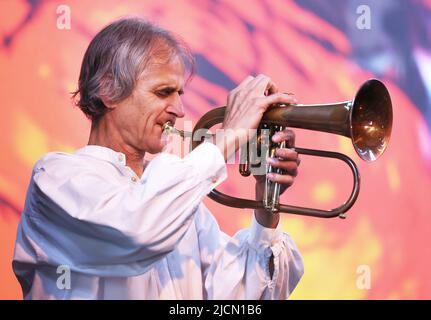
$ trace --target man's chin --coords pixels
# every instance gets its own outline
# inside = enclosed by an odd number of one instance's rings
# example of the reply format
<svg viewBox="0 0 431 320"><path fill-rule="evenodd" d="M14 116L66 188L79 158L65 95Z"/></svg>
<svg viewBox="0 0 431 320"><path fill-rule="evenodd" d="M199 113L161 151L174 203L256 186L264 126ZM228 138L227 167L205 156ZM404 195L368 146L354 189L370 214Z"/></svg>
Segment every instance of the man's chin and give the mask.
<svg viewBox="0 0 431 320"><path fill-rule="evenodd" d="M162 152L163 152L166 147L168 143L168 141L161 140L156 144L152 145L145 151L151 154L156 154Z"/></svg>

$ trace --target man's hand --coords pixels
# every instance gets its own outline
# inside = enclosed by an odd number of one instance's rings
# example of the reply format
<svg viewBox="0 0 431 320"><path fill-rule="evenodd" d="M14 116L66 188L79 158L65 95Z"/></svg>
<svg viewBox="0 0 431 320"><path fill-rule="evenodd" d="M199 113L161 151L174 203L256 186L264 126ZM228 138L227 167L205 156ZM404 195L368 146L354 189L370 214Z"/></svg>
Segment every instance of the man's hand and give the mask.
<svg viewBox="0 0 431 320"><path fill-rule="evenodd" d="M277 88L270 78L264 75L259 75L256 77L249 76L244 80L234 89L228 94L226 112L223 123L222 128L226 134L224 137L215 143L219 147L226 160L231 154L227 153L236 151L239 146L238 142L244 142L252 137L248 135L248 129L257 129L264 113L271 104L280 103L291 104L297 102L291 95L283 93L279 93ZM235 135L228 134L229 132Z"/></svg>
<svg viewBox="0 0 431 320"><path fill-rule="evenodd" d="M280 196L289 187L293 184L294 180L298 173L298 167L300 163L300 158L298 157L298 153L290 149L294 147L295 143L295 135L293 131L286 128L285 130L278 132L272 137L272 141L278 143L286 140L286 148L281 148L276 150L276 157L267 160L270 165L275 168L279 168L283 170L283 174L272 173L267 175L269 180L280 183ZM271 228L275 228L278 224L279 218L279 214L274 214L262 209L256 209L255 212L256 220L263 226ZM258 176L254 176L256 179L256 200L262 201L264 193L266 175L260 175Z"/></svg>

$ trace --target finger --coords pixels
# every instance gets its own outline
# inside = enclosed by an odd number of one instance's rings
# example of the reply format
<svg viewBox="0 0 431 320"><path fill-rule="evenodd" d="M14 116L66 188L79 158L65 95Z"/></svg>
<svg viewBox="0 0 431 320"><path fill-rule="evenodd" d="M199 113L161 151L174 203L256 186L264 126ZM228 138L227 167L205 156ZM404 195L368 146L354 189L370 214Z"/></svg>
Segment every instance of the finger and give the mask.
<svg viewBox="0 0 431 320"><path fill-rule="evenodd" d="M256 77L254 77L250 75L246 77L237 87L230 91L231 94L235 93L239 91L250 83Z"/></svg>
<svg viewBox="0 0 431 320"><path fill-rule="evenodd" d="M277 148L275 155L278 157L283 158L281 159L286 160L295 161L296 162L298 158L298 154L295 150L287 148L279 148L278 150Z"/></svg>
<svg viewBox="0 0 431 320"><path fill-rule="evenodd" d="M254 82L250 84L250 91L254 93L258 96L263 96L267 90L273 86L275 86L272 81L268 76L261 74L256 77Z"/></svg>
<svg viewBox="0 0 431 320"><path fill-rule="evenodd" d="M268 83L268 84L264 94L266 96L277 93L278 92L278 88L272 80Z"/></svg>
<svg viewBox="0 0 431 320"><path fill-rule="evenodd" d="M245 86L250 83L254 78L255 80L255 77L254 77L250 75L246 77L238 86L238 88L244 87Z"/></svg>
<svg viewBox="0 0 431 320"><path fill-rule="evenodd" d="M245 84L241 87L243 88L247 91L249 91L253 89L256 85L258 83L264 79L269 77L262 74L260 74L254 77L250 76L249 76L243 81L244 83ZM250 80L249 77L252 77Z"/></svg>
<svg viewBox="0 0 431 320"><path fill-rule="evenodd" d="M253 76L249 75L235 88L229 92L229 94L227 98L227 105L230 106L237 100L238 96L243 89L254 79L255 79Z"/></svg>
<svg viewBox="0 0 431 320"><path fill-rule="evenodd" d="M276 93L271 95L263 97L258 99L257 103L260 107L264 109L264 111L271 105L276 104L274 103L293 104L297 104L297 100L291 95L290 95L283 93Z"/></svg>
<svg viewBox="0 0 431 320"><path fill-rule="evenodd" d="M297 176L298 172L298 165L297 161L288 161L282 160L275 158L269 158L268 160L268 164L269 164L274 168L278 168L284 170L286 174L294 176Z"/></svg>
<svg viewBox="0 0 431 320"><path fill-rule="evenodd" d="M294 177L289 175L285 175L273 173L268 173L267 176L269 180L275 182L279 183L283 185L290 186L292 185L294 181Z"/></svg>
<svg viewBox="0 0 431 320"><path fill-rule="evenodd" d="M272 141L278 143L283 142L281 141L286 141L287 146L290 148L294 147L295 145L295 134L292 130L288 129L284 129L284 130L276 132L272 137Z"/></svg>

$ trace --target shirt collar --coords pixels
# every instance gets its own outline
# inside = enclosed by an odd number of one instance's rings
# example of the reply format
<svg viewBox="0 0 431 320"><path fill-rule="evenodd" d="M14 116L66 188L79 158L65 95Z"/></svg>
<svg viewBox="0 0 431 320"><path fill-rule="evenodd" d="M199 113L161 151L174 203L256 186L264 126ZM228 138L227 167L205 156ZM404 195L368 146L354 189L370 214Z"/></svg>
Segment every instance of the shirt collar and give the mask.
<svg viewBox="0 0 431 320"><path fill-rule="evenodd" d="M117 152L109 148L97 145L88 145L78 149L75 153L75 154L80 155L85 155L110 162L116 164L126 165L126 155L120 152Z"/></svg>

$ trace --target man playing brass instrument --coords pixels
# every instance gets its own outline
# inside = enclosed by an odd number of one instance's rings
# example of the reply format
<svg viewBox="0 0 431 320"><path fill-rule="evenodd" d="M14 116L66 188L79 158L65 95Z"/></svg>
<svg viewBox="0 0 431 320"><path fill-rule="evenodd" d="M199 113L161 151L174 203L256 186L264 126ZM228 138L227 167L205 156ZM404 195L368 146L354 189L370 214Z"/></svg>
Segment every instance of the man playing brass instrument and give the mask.
<svg viewBox="0 0 431 320"><path fill-rule="evenodd" d="M204 142L183 158L161 152L166 144L162 137L164 123L185 116L181 100L188 66L193 59L187 47L169 32L137 18L115 21L99 32L91 42L84 56L79 81L77 104L92 122L88 145L71 154L56 152L47 154L35 165L18 231L13 267L26 299L287 299L303 274L302 259L292 239L280 229L279 215L256 209L250 228L239 231L233 238L221 232L215 219L202 202L203 198L227 176L225 161L237 138L229 136L222 142ZM295 103L291 96L277 92L276 85L266 75L249 76L230 92L227 101L227 112L222 128L237 131L257 128L265 110L273 103ZM277 158L268 160L274 167L283 169L285 174L273 174L269 179L281 183L283 191L294 182L299 161L297 154L288 148L280 148L276 154ZM275 142L285 141L290 148L294 146L294 133L285 129L272 137ZM262 200L263 179L256 179L256 199ZM66 282L59 281L59 270L68 270L70 277ZM151 154L161 153L148 163L143 162L146 151Z"/></svg>

